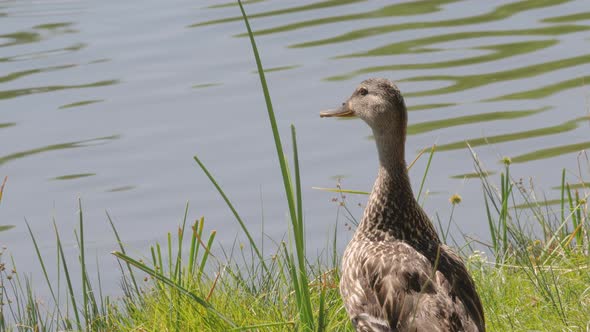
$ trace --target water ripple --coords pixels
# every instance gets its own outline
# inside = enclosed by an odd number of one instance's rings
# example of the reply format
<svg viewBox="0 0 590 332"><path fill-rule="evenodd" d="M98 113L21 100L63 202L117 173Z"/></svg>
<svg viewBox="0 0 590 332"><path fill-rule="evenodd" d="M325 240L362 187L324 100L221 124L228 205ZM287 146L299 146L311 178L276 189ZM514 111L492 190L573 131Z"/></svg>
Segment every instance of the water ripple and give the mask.
<svg viewBox="0 0 590 332"><path fill-rule="evenodd" d="M568 0L527 0L508 4L498 7L489 13L475 16L439 21L428 21L386 25L356 30L334 37L325 39L296 44L289 46L296 48L318 46L355 40L392 32L413 29L422 29L446 27L452 27L482 23L502 20L523 12L545 7L555 6L570 1Z"/></svg>
<svg viewBox="0 0 590 332"><path fill-rule="evenodd" d="M121 137L118 135L112 135L108 136L69 142L49 145L41 147L9 154L4 156L0 156L0 166L7 162L26 157L46 152L60 150L78 148L97 145L104 144L109 141L118 139Z"/></svg>

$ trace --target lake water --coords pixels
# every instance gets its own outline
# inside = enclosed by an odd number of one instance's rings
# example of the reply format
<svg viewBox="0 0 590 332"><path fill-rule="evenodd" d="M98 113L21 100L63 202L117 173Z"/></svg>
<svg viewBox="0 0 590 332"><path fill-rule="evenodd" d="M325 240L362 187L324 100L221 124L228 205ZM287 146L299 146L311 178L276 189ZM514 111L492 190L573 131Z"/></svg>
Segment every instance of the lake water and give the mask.
<svg viewBox="0 0 590 332"><path fill-rule="evenodd" d="M112 292L117 293L119 272L110 251L117 248L104 211L108 210L133 256L147 255L149 246L165 240L166 232L175 232L182 219L186 201L190 201L189 220L205 216L207 230L218 230L218 244L227 247L244 240L230 211L191 157L197 153L225 190L259 242L262 229L271 238L280 240L287 231L286 207L274 145L252 53L238 6L220 1L47 1L0 1L0 177L9 176L0 208L0 224L17 226L0 234L0 244L8 246L22 273L32 273L35 280L41 280L37 260L24 221L28 221L47 259L55 259L54 219L70 256L76 252L73 230L78 221L77 200L82 198L88 254L105 267L102 277ZM469 140L490 171L500 172L502 156L513 158L512 175L533 179L549 199L557 197L562 167L577 171L577 151L590 147L589 115L590 81L590 1L427 1L406 2L342 0L284 2L258 0L246 5L264 64L283 141L289 142L289 124L297 127L310 253L323 248L336 224L338 209L332 194L311 187L334 187L339 175L345 188L370 191L377 169L376 151L367 126L359 120L343 121L319 118L319 111L342 103L362 79L379 75L397 81L409 107L408 162L424 147L439 145L425 187L429 192L424 206L429 215L448 220L451 210L448 198L456 192L464 198L452 216L459 230L483 241L489 236L479 180L463 178L474 171L472 159L463 141ZM418 188L428 158L422 157L411 171L414 188ZM361 215L366 196L348 196L349 207L356 218ZM339 232L342 246L351 234L341 226Z"/></svg>

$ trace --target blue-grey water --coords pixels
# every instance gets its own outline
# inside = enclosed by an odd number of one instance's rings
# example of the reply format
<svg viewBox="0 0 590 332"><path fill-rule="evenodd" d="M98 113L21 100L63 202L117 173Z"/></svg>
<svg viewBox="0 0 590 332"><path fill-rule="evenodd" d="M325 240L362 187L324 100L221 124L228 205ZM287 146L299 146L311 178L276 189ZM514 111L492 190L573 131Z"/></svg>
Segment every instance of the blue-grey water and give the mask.
<svg viewBox="0 0 590 332"><path fill-rule="evenodd" d="M46 1L0 1L0 177L8 176L0 208L0 224L16 227L0 233L0 243L8 247L20 270L42 281L35 252L24 221L29 223L47 260L55 261L54 219L71 258L76 252L74 229L78 223L78 198L82 199L88 255L98 258L102 280L111 293L118 293L116 264L109 252L118 248L104 212L108 210L132 256L147 255L149 246L165 240L167 231L175 233L189 200L189 222L205 215L207 230L217 230L218 245L227 247L245 240L229 209L192 158L196 153L213 173L259 242L262 230L272 239L281 239L288 229L287 211L274 144L255 65L238 6L220 1ZM334 187L340 175L344 189L370 190L377 169L376 151L367 126L359 120L341 121L319 118L319 110L339 105L363 78L380 75L398 82L410 111L407 158L410 162L422 148L438 144L426 185L425 211L446 223L452 210L448 198L456 192L464 198L453 214L453 233L460 231L484 242L489 236L479 179L463 178L475 169L464 141L469 140L490 172L502 171L501 157L511 156L514 177L533 178L536 187L543 188L548 199L556 198L563 166L571 170L571 181L576 180L578 151L589 147L590 9L589 1L407 1L290 1L252 1L246 5L264 65L283 141L290 152L289 124L297 127L308 245L313 254L323 248L336 224L338 208L332 194L311 187ZM417 192L428 157L424 155L410 172ZM366 196L347 195L348 206L358 219ZM343 245L350 235L342 215L338 235Z"/></svg>

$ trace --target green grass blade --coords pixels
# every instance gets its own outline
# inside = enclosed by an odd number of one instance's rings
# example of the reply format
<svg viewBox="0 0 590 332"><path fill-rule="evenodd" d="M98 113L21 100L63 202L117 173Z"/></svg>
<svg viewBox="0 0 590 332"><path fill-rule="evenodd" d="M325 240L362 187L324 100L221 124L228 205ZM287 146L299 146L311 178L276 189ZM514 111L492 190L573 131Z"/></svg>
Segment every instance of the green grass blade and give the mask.
<svg viewBox="0 0 590 332"><path fill-rule="evenodd" d="M199 281L204 271L205 266L209 256L212 245L216 235L216 231L212 231L201 259L201 262L199 266L198 276L197 278Z"/></svg>
<svg viewBox="0 0 590 332"><path fill-rule="evenodd" d="M247 228L244 222L239 215L237 211L215 179L204 165L197 156L194 156L194 159L215 187L226 203L232 212L234 216L238 222L244 233L247 237L249 242L261 263L264 270L268 273L268 269L262 255L259 250L255 242Z"/></svg>
<svg viewBox="0 0 590 332"><path fill-rule="evenodd" d="M86 330L89 330L89 321L88 302L87 281L87 277L85 257L85 250L83 220L83 215L81 201L79 197L78 201L79 223L80 235L79 248L81 268L82 288L84 308L84 315L86 326Z"/></svg>
<svg viewBox="0 0 590 332"><path fill-rule="evenodd" d="M420 186L418 194L416 200L419 202L423 188L431 163L433 157L435 152L436 145L433 145L431 149L430 155L428 160L426 168L424 172L422 180Z"/></svg>
<svg viewBox="0 0 590 332"><path fill-rule="evenodd" d="M159 243L157 243L156 246L156 255L158 260L157 262L160 269L160 271L163 275L164 268L162 256L162 252L161 247Z"/></svg>
<svg viewBox="0 0 590 332"><path fill-rule="evenodd" d="M62 261L64 272L69 293L72 304L72 307L74 312L78 330L82 330L82 327L79 315L75 297L68 268L63 250L63 247L60 238L56 223L54 222L54 228L57 241L57 245L60 257Z"/></svg>
<svg viewBox="0 0 590 332"><path fill-rule="evenodd" d="M298 150L296 138L296 132L295 128L292 124L291 126L292 140L294 161L295 179L295 185L297 213L298 227L300 235L304 235L305 234L304 230L303 215L302 195L301 186L300 171L298 154ZM304 236L301 236L301 247L305 249L305 240Z"/></svg>
<svg viewBox="0 0 590 332"><path fill-rule="evenodd" d="M34 245L37 257L41 266L43 274L55 305L57 306L58 313L58 317L62 318L61 317L59 309L59 302L52 287L52 283L49 278L45 264L42 256L41 255L39 247L35 237L29 223L25 218L25 223L32 241Z"/></svg>
<svg viewBox="0 0 590 332"><path fill-rule="evenodd" d="M126 254L125 248L112 219L107 210L106 212L107 218L113 231L121 252L124 254ZM127 262L126 264L127 268L136 294L139 298L140 294L139 287L138 287L135 276L131 267Z"/></svg>
<svg viewBox="0 0 590 332"><path fill-rule="evenodd" d="M318 332L322 332L325 330L326 326L326 313L325 309L326 291L326 287L323 283L321 273L320 275L320 286L321 290L320 293L318 319L317 330Z"/></svg>
<svg viewBox="0 0 590 332"><path fill-rule="evenodd" d="M189 202L186 202L185 209L183 219L182 226L179 230L178 235L178 244L177 255L175 265L175 276L178 282L181 282L182 278L182 247L185 230L189 207Z"/></svg>
<svg viewBox="0 0 590 332"><path fill-rule="evenodd" d="M313 328L313 315L309 285L305 261L306 256L305 243L305 235L304 228L301 195L300 175L295 127L291 126L293 150L296 188L297 204L298 211L296 221L296 225L294 225L294 236L296 243L296 249L298 264L298 269L300 288L302 292L301 304L306 312L307 324L310 328Z"/></svg>
<svg viewBox="0 0 590 332"><path fill-rule="evenodd" d="M281 170L284 185L287 198L290 215L293 220L297 219L296 214L295 202L293 196L292 186L289 179L288 172L288 168L276 121L273 109L272 103L263 68L254 37L246 13L240 0L238 2L244 20L252 48L256 63L260 81L264 95L269 119L272 130L273 136Z"/></svg>
<svg viewBox="0 0 590 332"><path fill-rule="evenodd" d="M197 242L197 238L196 234L197 234L198 221L195 221L195 222L191 228L191 240L189 254L189 260L187 268L187 273L191 273L193 272L195 259L197 252L198 249L195 247L199 244Z"/></svg>
<svg viewBox="0 0 590 332"><path fill-rule="evenodd" d="M565 180L566 172L565 168L563 169L562 169L561 188L561 217L560 221L563 221L565 217Z"/></svg>
<svg viewBox="0 0 590 332"><path fill-rule="evenodd" d="M175 277L173 275L174 272L172 264L173 264L172 255L172 236L170 232L168 232L167 234L167 238L168 258L168 272L169 276L171 279L175 279Z"/></svg>

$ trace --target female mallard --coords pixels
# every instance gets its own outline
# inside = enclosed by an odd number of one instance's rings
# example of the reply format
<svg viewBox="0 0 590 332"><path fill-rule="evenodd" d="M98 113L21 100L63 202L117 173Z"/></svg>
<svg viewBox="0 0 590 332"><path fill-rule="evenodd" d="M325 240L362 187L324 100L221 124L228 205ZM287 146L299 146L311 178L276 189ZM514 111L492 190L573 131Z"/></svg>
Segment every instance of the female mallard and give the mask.
<svg viewBox="0 0 590 332"><path fill-rule="evenodd" d="M373 78L363 81L348 100L338 109L320 113L321 117L339 117L358 116L372 128L376 143L380 162L379 171L362 219L343 256L340 289L346 310L356 331L485 331L484 315L482 305L472 280L460 258L441 242L431 222L414 197L406 168L404 155L407 121L407 112L404 100L398 88L390 80Z"/></svg>

